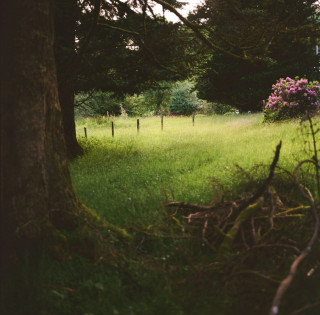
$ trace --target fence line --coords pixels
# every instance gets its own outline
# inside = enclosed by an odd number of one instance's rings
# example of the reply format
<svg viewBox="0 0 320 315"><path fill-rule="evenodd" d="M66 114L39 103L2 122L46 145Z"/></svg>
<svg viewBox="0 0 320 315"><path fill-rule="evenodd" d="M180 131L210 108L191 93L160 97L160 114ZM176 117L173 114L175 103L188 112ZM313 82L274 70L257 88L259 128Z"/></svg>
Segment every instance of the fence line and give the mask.
<svg viewBox="0 0 320 315"><path fill-rule="evenodd" d="M112 120L111 125L112 137L116 136L115 135L115 125L113 121ZM137 119L136 125L137 131L138 134L140 131L140 119ZM164 116L162 113L161 118L161 129L163 132L164 126ZM87 128L85 126L84 128L84 132L85 138L88 138ZM195 123L195 113L193 113L192 118L192 124L194 127Z"/></svg>

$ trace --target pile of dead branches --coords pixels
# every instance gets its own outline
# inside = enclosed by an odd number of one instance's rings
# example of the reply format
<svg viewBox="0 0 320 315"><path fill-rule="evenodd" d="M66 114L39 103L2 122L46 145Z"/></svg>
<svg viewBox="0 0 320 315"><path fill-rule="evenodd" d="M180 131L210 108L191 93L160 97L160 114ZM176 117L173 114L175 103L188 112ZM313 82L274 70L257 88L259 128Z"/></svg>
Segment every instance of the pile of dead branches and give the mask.
<svg viewBox="0 0 320 315"><path fill-rule="evenodd" d="M289 202L277 192L273 184L273 180L279 159L281 146L281 141L276 148L273 160L269 168L269 175L255 192L230 200L221 200L208 205L190 204L182 202L169 202L166 207L175 211L171 214L172 218L181 224L179 218L183 218L185 222L185 227L194 233L198 233L202 240L217 254L217 258L230 256L236 250L251 252L255 249L265 247L286 249L292 252L292 263L287 277L280 282L270 310L270 314L277 314L281 300L295 277L299 264L310 252L317 238L319 230L319 220L316 203L310 191L298 178L298 174L303 165L310 164L316 168L318 189L319 189L318 163L317 156L313 159L300 161L293 172L284 171L295 184L305 202ZM312 218L314 227L312 235L305 244L298 244L287 235L279 236L279 231L286 221L299 219L308 216Z"/></svg>

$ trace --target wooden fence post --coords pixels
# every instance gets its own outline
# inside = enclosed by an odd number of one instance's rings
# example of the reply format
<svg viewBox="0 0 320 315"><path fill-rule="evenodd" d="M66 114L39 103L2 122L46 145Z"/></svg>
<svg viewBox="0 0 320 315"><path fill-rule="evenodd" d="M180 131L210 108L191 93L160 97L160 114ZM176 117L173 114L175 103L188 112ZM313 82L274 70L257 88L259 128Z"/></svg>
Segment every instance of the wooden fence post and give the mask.
<svg viewBox="0 0 320 315"><path fill-rule="evenodd" d="M140 125L139 119L137 119L137 133L139 133Z"/></svg>
<svg viewBox="0 0 320 315"><path fill-rule="evenodd" d="M195 116L195 113L193 113L192 118L192 122L194 127Z"/></svg>
<svg viewBox="0 0 320 315"><path fill-rule="evenodd" d="M84 129L85 138L87 138L87 130L85 126Z"/></svg>
<svg viewBox="0 0 320 315"><path fill-rule="evenodd" d="M112 122L112 137L114 137L114 122Z"/></svg>
<svg viewBox="0 0 320 315"><path fill-rule="evenodd" d="M161 114L161 130L163 130L163 114Z"/></svg>

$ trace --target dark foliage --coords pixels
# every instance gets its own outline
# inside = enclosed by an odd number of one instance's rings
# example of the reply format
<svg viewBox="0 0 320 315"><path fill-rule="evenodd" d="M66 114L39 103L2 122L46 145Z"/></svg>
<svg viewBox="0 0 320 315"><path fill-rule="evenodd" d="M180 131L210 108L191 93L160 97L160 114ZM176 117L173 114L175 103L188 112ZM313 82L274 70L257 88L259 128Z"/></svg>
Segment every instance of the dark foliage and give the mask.
<svg viewBox="0 0 320 315"><path fill-rule="evenodd" d="M144 13L142 4L117 2L115 6L107 1L102 3L102 8L105 14L100 16L94 34L82 55L77 68L77 75L75 85L75 91L88 91L92 89L113 92L118 95L138 93L151 87L160 80L173 81L184 78L191 70L192 65L198 60L194 48L196 44L194 39L186 29L179 24L174 24L166 21L160 16L152 16ZM76 30L76 35L79 41L79 46L81 51L81 44L86 41L92 20L92 13L85 11L80 18L80 22Z"/></svg>
<svg viewBox="0 0 320 315"><path fill-rule="evenodd" d="M262 109L262 101L270 94L271 84L281 77L306 76L310 79L316 79L319 75L315 68L318 64L319 60L314 51L315 39L319 31L313 19L315 9L312 5L313 1L295 1L294 3L287 1L240 1L236 4L232 1L220 1L207 0L205 6L200 9L193 19L205 18L211 39L229 51L243 57L238 59L219 52L213 52L211 57L204 67L204 71L198 81L199 97L212 101L230 104L244 111L251 110L257 111Z"/></svg>

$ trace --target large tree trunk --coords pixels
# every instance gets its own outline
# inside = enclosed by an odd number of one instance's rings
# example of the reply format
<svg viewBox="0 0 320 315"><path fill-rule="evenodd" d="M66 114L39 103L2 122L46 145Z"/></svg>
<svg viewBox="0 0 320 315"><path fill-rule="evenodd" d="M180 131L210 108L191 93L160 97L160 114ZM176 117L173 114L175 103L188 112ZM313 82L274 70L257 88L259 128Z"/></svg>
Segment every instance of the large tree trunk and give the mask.
<svg viewBox="0 0 320 315"><path fill-rule="evenodd" d="M54 44L56 61L59 97L62 114L65 140L67 151L67 157L71 159L83 154L83 150L77 141L75 128L74 105L74 83L76 79L74 66L75 64L75 32L78 8L77 7L77 0L55 0L55 46Z"/></svg>
<svg viewBox="0 0 320 315"><path fill-rule="evenodd" d="M13 0L1 2L1 37L2 45L1 68L1 168L1 244L5 246L5 250L12 250L12 244L20 244L23 239L25 245L27 241L47 237L53 231L78 226L83 208L73 189L67 165L66 151L63 131L61 111L58 96L56 72L53 48L53 0Z"/></svg>

